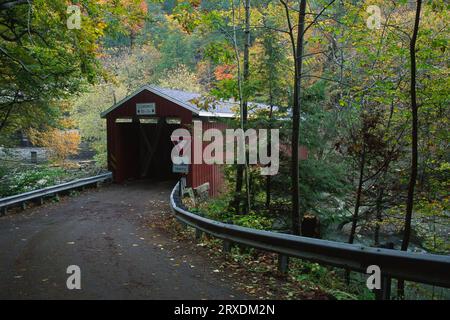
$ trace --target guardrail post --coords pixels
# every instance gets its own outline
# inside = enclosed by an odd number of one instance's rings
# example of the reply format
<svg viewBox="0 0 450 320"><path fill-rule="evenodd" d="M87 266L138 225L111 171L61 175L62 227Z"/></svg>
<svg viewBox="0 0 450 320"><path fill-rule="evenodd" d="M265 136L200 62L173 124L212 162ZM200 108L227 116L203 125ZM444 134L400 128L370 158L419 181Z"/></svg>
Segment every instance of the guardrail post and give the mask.
<svg viewBox="0 0 450 320"><path fill-rule="evenodd" d="M179 221L181 222L179 222L181 227L183 230L187 230L188 225L186 223Z"/></svg>
<svg viewBox="0 0 450 320"><path fill-rule="evenodd" d="M23 201L21 203L21 208L22 210L26 210L27 206L26 207L26 203L27 202Z"/></svg>
<svg viewBox="0 0 450 320"><path fill-rule="evenodd" d="M377 300L390 300L391 294L391 290L392 278L387 274L382 272L381 277L381 288L380 290L376 290L375 295ZM393 250L394 248L394 243L390 242L387 243L380 246L380 247Z"/></svg>
<svg viewBox="0 0 450 320"><path fill-rule="evenodd" d="M7 207L5 206L6 207L2 207L0 212L0 216L5 216L7 213Z"/></svg>
<svg viewBox="0 0 450 320"><path fill-rule="evenodd" d="M231 251L232 246L232 242L228 240L223 240L223 252L228 253L232 252Z"/></svg>
<svg viewBox="0 0 450 320"><path fill-rule="evenodd" d="M392 279L390 276L386 275L384 276L382 276L382 289L383 287L382 293L383 291L382 298L384 300L390 300L391 294L391 289Z"/></svg>
<svg viewBox="0 0 450 320"><path fill-rule="evenodd" d="M278 271L283 274L287 274L289 267L289 257L285 255L282 254L278 254Z"/></svg>
<svg viewBox="0 0 450 320"><path fill-rule="evenodd" d="M199 229L196 229L195 234L195 238L196 240L200 240L202 237L203 233L204 232Z"/></svg>
<svg viewBox="0 0 450 320"><path fill-rule="evenodd" d="M392 279L389 275L383 274L381 276L381 287L379 290L375 290L375 296L376 300L390 300L391 294L391 289Z"/></svg>

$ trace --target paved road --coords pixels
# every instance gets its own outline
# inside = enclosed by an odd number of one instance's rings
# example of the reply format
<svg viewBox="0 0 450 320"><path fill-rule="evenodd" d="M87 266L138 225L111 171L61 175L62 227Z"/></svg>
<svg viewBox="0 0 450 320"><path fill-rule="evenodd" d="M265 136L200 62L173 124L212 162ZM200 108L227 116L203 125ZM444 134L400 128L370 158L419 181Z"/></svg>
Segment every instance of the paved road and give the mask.
<svg viewBox="0 0 450 320"><path fill-rule="evenodd" d="M147 183L141 182L123 186L113 185L105 186L96 190L84 192L77 196L64 198L60 203L52 203L16 214L0 218L0 299L225 299L246 297L232 289L231 285L221 280L223 275L215 273L213 267L203 258L189 251L189 247L185 247L172 241L169 236L157 228L151 226L151 221L169 213L168 198L172 183ZM81 269L81 290L68 290L66 286L67 277L66 270L69 265L78 265Z"/></svg>

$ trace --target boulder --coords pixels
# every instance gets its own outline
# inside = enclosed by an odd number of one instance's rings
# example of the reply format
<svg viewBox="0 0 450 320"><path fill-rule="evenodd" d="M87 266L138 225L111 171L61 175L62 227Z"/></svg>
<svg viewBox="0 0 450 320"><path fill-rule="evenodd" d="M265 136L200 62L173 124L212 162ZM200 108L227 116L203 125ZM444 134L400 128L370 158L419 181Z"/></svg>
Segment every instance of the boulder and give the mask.
<svg viewBox="0 0 450 320"><path fill-rule="evenodd" d="M350 235L352 226L352 222L351 222L344 224L342 227L341 232L346 235ZM357 225L356 229L356 233L359 233L361 230L361 226Z"/></svg>

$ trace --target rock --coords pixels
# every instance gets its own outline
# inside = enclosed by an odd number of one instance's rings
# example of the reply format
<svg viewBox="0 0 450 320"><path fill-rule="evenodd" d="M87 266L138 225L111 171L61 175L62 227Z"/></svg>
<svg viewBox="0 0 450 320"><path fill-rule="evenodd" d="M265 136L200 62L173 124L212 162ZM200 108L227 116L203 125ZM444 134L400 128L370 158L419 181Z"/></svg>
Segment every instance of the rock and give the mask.
<svg viewBox="0 0 450 320"><path fill-rule="evenodd" d="M318 205L319 206L315 209L318 209L318 211L322 211L319 209L323 209L325 211L342 212L343 214L346 206L346 205L345 201L328 193L322 193L320 196L322 200Z"/></svg>
<svg viewBox="0 0 450 320"><path fill-rule="evenodd" d="M286 218L280 217L276 217L273 221L272 225L272 229L275 230L285 230L289 229L289 225Z"/></svg>
<svg viewBox="0 0 450 320"><path fill-rule="evenodd" d="M209 182L207 182L195 188L194 189L194 193L198 202L203 202L207 200L209 195L209 191L210 187Z"/></svg>
<svg viewBox="0 0 450 320"><path fill-rule="evenodd" d="M398 235L399 233L399 231L396 225L395 224L383 223L380 226L380 234L385 234L383 235L391 236Z"/></svg>
<svg viewBox="0 0 450 320"><path fill-rule="evenodd" d="M360 206L358 211L358 215L361 219L362 218L367 214L368 214L371 208L372 207L366 206ZM354 211L354 207L350 208L349 209L349 210L353 216Z"/></svg>
<svg viewBox="0 0 450 320"><path fill-rule="evenodd" d="M301 235L306 237L321 238L321 228L320 221L319 217L315 216L311 214L306 214L303 219L302 221L301 228Z"/></svg>
<svg viewBox="0 0 450 320"><path fill-rule="evenodd" d="M342 227L341 232L346 235L350 235L352 226L352 222L351 222L344 224ZM359 226L357 225L356 229L356 233L359 233L361 230L361 226Z"/></svg>

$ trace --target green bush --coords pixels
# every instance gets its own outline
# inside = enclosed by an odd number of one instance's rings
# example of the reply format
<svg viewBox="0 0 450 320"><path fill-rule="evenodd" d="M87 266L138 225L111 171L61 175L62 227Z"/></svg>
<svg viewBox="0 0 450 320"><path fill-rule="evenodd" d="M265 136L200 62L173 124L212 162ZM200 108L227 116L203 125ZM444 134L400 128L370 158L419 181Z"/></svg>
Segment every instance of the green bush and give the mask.
<svg viewBox="0 0 450 320"><path fill-rule="evenodd" d="M270 230L272 226L273 222L271 218L270 218L252 213L251 214L243 215L235 215L233 221L235 224L246 227L251 228L263 230Z"/></svg>
<svg viewBox="0 0 450 320"><path fill-rule="evenodd" d="M37 167L39 168L25 169L21 168L13 169L9 169L4 168L0 169L0 197L5 197L30 191L54 185L60 182L65 173L63 169L57 168Z"/></svg>
<svg viewBox="0 0 450 320"><path fill-rule="evenodd" d="M8 172L8 169L6 167L0 166L0 180L2 180L4 176L6 176Z"/></svg>
<svg viewBox="0 0 450 320"><path fill-rule="evenodd" d="M262 214L259 214L255 212L251 212L248 214L243 215L230 213L229 205L230 199L227 197L220 197L216 198L210 199L206 202L202 204L197 208L190 208L191 211L197 213L214 220L230 223L237 225L246 227L251 228L263 230L270 230L273 223L272 219Z"/></svg>

